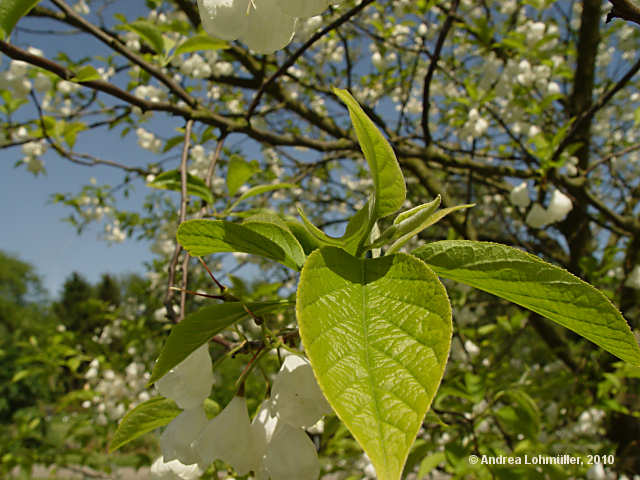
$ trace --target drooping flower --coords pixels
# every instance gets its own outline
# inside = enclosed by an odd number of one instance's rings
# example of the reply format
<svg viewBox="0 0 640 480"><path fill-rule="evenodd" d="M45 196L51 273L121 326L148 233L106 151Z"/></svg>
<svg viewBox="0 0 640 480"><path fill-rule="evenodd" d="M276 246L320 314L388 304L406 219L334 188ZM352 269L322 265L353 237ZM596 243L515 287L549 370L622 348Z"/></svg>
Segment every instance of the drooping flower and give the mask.
<svg viewBox="0 0 640 480"><path fill-rule="evenodd" d="M249 420L245 399L241 397L235 397L220 414L208 422L192 445L201 467L206 468L217 458L231 465L240 476L253 471L257 480L317 480L320 468L315 447L302 427L314 425L324 415L331 412L331 408L324 398L315 380L309 362L301 356L291 355L286 358L273 384L271 398L263 402L253 420Z"/></svg>
<svg viewBox="0 0 640 480"><path fill-rule="evenodd" d="M232 466L238 475L245 475L251 471L260 471L259 457L256 451L255 441L248 415L245 398L236 396L231 401L217 416L208 422L194 443L194 447L199 459L199 464L206 468L216 459L222 460Z"/></svg>
<svg viewBox="0 0 640 480"><path fill-rule="evenodd" d="M513 189L510 194L510 199L513 204L519 207L527 208L531 201L526 182L522 182L522 183Z"/></svg>
<svg viewBox="0 0 640 480"><path fill-rule="evenodd" d="M341 3L342 0L198 0L198 5L203 27L209 35L225 40L239 40L247 44L250 49L258 53L271 53L286 46L294 36L297 20L317 15L326 9L330 3Z"/></svg>
<svg viewBox="0 0 640 480"><path fill-rule="evenodd" d="M534 228L542 228L550 223L550 217L546 209L539 204L540 203L535 203L529 212L526 218L526 223Z"/></svg>
<svg viewBox="0 0 640 480"><path fill-rule="evenodd" d="M271 53L286 46L293 37L296 18L286 14L279 8L277 0L197 0L204 30L210 35L225 40L234 40L238 39L246 43L249 48L258 53Z"/></svg>
<svg viewBox="0 0 640 480"><path fill-rule="evenodd" d="M195 480L201 477L202 471L197 464L186 465L177 460L165 462L163 457L159 457L153 464L150 469L151 478L158 480Z"/></svg>
<svg viewBox="0 0 640 480"><path fill-rule="evenodd" d="M185 410L171 422L160 437L160 445L163 455L164 461L179 460L181 463L189 465L197 463L199 459L193 444L207 423L207 418L203 407L199 406L188 410Z"/></svg>
<svg viewBox="0 0 640 480"><path fill-rule="evenodd" d="M273 410L277 413L279 420L296 427L310 427L325 415L331 413L332 409L324 397L316 381L310 363L300 355L290 355L285 358L280 371L274 381L271 392L271 397L273 404Z"/></svg>
<svg viewBox="0 0 640 480"><path fill-rule="evenodd" d="M556 189L553 193L548 208L549 213L552 219L552 222L562 221L572 209L573 205L569 197L565 195L560 191Z"/></svg>
<svg viewBox="0 0 640 480"><path fill-rule="evenodd" d="M165 397L175 401L180 408L187 410L200 406L209 395L213 384L213 379L212 364L208 349L208 345L204 344L192 353L184 360L156 382L156 385L160 394Z"/></svg>

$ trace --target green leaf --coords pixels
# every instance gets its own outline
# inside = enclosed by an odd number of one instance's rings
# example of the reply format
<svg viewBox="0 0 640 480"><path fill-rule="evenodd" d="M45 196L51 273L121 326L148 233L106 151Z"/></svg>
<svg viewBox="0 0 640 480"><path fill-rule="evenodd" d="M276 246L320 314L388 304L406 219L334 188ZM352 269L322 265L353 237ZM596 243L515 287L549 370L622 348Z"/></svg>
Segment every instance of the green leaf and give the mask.
<svg viewBox="0 0 640 480"><path fill-rule="evenodd" d="M394 243L387 249L386 254L390 254L395 252L404 245L412 238L423 230L436 223L449 214L456 211L472 207L476 204L464 204L439 210L429 215L426 219L422 219L423 214L428 214L428 210L426 209L407 219L397 225L399 235L394 237Z"/></svg>
<svg viewBox="0 0 640 480"><path fill-rule="evenodd" d="M343 101L347 107L362 150L369 167L375 189L375 206L373 210L373 221L393 213L403 206L406 196L406 187L403 175L391 145L387 141L379 130L364 112L358 103L347 90L334 89L334 93Z"/></svg>
<svg viewBox="0 0 640 480"><path fill-rule="evenodd" d="M200 33L188 39L177 47L173 55L178 55L186 53L191 53L196 51L217 50L229 48L228 42L210 37L207 33Z"/></svg>
<svg viewBox="0 0 640 480"><path fill-rule="evenodd" d="M98 71L94 67L90 65L86 65L79 70L74 77L71 78L70 81L77 82L84 82L96 80L100 80L103 78Z"/></svg>
<svg viewBox="0 0 640 480"><path fill-rule="evenodd" d="M446 462L446 457L444 452L438 452L425 457L422 461L419 468L417 476L417 480L422 480L430 473L439 465Z"/></svg>
<svg viewBox="0 0 640 480"><path fill-rule="evenodd" d="M366 204L352 216L348 223L344 234L340 239L342 243L342 248L349 253L360 257L362 245L368 240L373 227L376 223L374 217L375 200L371 197Z"/></svg>
<svg viewBox="0 0 640 480"><path fill-rule="evenodd" d="M432 243L418 249L413 253L427 263L440 276L458 281L501 297L535 312L577 333L621 359L640 366L640 349L626 321L605 295L590 285L563 269L545 262L537 257L508 246L486 242L452 240Z"/></svg>
<svg viewBox="0 0 640 480"><path fill-rule="evenodd" d="M325 234L322 230L317 227L307 218L302 209L298 207L298 212L300 216L303 221L303 225L309 235L321 246L329 246L342 247L343 244L341 240L338 238L331 237Z"/></svg>
<svg viewBox="0 0 640 480"><path fill-rule="evenodd" d="M305 252L297 239L289 229L285 222L275 215L271 215L261 214L250 217L243 222L242 225L267 238L279 246L285 253L285 257L293 261L294 268L299 271L306 259Z"/></svg>
<svg viewBox="0 0 640 480"><path fill-rule="evenodd" d="M161 30L154 24L145 20L138 20L131 23L126 23L120 26L119 28L132 31L136 33L152 47L157 54L162 54L165 48L164 39Z"/></svg>
<svg viewBox="0 0 640 480"><path fill-rule="evenodd" d="M305 226L292 217L286 217L285 222L287 226L294 236L295 236L302 247L306 255L310 254L314 250L322 246L318 240L308 232Z"/></svg>
<svg viewBox="0 0 640 480"><path fill-rule="evenodd" d="M143 435L169 423L183 411L176 405L174 401L161 397L155 397L139 405L125 415L120 422L112 440L108 451L113 452L126 444Z"/></svg>
<svg viewBox="0 0 640 480"><path fill-rule="evenodd" d="M65 141L70 148L74 147L77 137L77 133L84 131L88 128L86 124L81 122L69 122L65 123L62 135Z"/></svg>
<svg viewBox="0 0 640 480"><path fill-rule="evenodd" d="M149 383L153 383L166 374L169 370L177 365L198 348L207 342L214 336L236 322L248 316L247 307L254 315L258 316L290 306L290 301L274 301L254 303L228 302L207 306L187 316L179 323L174 326L164 346L154 367Z"/></svg>
<svg viewBox="0 0 640 480"><path fill-rule="evenodd" d="M285 241L286 232L275 234L275 229L269 229L269 234L260 232L261 228L224 221L195 219L185 222L180 225L177 236L178 242L193 256L204 256L212 253L227 252L241 252L258 255L274 260L299 271L299 259L297 253L289 240ZM288 232L292 240L298 243L292 233ZM266 236L273 235L273 239ZM276 243L282 241L283 245ZM302 248L298 245L302 253Z"/></svg>
<svg viewBox="0 0 640 480"><path fill-rule="evenodd" d="M280 183L276 184L262 185L256 186L251 188L245 192L231 205L227 209L228 212L232 211L238 204L247 199L258 195L272 191L281 189L285 189L296 188L296 184L286 183Z"/></svg>
<svg viewBox="0 0 640 480"><path fill-rule="evenodd" d="M428 212L427 216L436 211L439 207L441 203L441 196L437 195L435 199L430 202L414 207L409 210L402 212L396 216L394 220L393 225L397 225L406 220L413 217L415 218L420 213Z"/></svg>
<svg viewBox="0 0 640 480"><path fill-rule="evenodd" d="M234 196L239 188L256 173L261 170L257 161L249 162L237 155L232 155L229 161L228 170L226 181L227 189L230 196Z"/></svg>
<svg viewBox="0 0 640 480"><path fill-rule="evenodd" d="M450 305L444 288L434 273L421 260L409 255L399 254L373 259L359 259L338 248L323 247L310 255L303 269L297 294L297 315L302 341L324 395L372 461L380 480L398 480L418 430L441 381L449 352L452 330Z"/></svg>
<svg viewBox="0 0 640 480"><path fill-rule="evenodd" d="M160 174L152 181L146 185L152 188L175 191L181 191L181 172L178 170L171 170ZM214 198L212 193L203 180L190 174L187 174L187 193L190 195L198 196L210 204L214 203Z"/></svg>
<svg viewBox="0 0 640 480"><path fill-rule="evenodd" d="M19 20L29 12L40 0L2 0L0 3L0 38L3 40L8 37Z"/></svg>

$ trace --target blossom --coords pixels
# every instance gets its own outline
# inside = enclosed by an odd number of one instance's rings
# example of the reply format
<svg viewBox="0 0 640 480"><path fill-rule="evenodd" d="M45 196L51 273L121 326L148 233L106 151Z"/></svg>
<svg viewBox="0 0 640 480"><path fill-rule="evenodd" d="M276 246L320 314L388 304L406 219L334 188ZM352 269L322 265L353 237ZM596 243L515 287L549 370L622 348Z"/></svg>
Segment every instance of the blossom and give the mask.
<svg viewBox="0 0 640 480"><path fill-rule="evenodd" d="M251 49L258 53L271 53L286 46L293 37L296 18L286 14L279 9L277 0L255 0L251 2L247 0L198 0L198 4L203 26L209 35L226 40L233 40L240 39Z"/></svg>
<svg viewBox="0 0 640 480"><path fill-rule="evenodd" d="M325 10L329 4L329 0L197 0L204 30L210 35L225 40L241 40L252 50L258 53L271 53L286 46L294 36L297 19L315 16ZM335 0L331 3L339 3L341 0Z"/></svg>
<svg viewBox="0 0 640 480"><path fill-rule="evenodd" d="M234 468L240 476L253 471L257 480L285 480L293 478L300 480L314 480L318 478L320 470L315 447L302 427L313 425L331 410L315 380L309 362L301 356L289 355L273 383L271 398L263 402L252 422L249 421L245 399L241 397L235 397L218 416L209 421L191 445L201 467L205 468L217 459L223 460ZM190 433L197 429L189 426ZM192 457L187 456L187 460L191 461Z"/></svg>
<svg viewBox="0 0 640 480"><path fill-rule="evenodd" d="M554 190L548 208L542 207L539 203L535 203L529 212L526 218L526 223L535 228L542 228L546 225L564 220L568 213L572 210L573 206L571 199L558 190Z"/></svg>
<svg viewBox="0 0 640 480"><path fill-rule="evenodd" d="M272 388L271 398L273 403L273 408L279 419L291 425L299 427L309 427L313 425L323 416L332 412L331 408L322 393L315 379L310 363L304 358L298 355L290 355L285 358L279 374L275 378Z"/></svg>
<svg viewBox="0 0 640 480"><path fill-rule="evenodd" d="M160 437L160 445L163 455L164 461L177 460L184 464L194 464L198 462L198 458L193 446L195 440L201 432L207 423L207 418L202 405L188 410L185 410L172 421Z"/></svg>
<svg viewBox="0 0 640 480"><path fill-rule="evenodd" d="M542 228L550 222L550 218L547 211L539 203L535 203L529 212L526 218L526 223L534 228Z"/></svg>
<svg viewBox="0 0 640 480"><path fill-rule="evenodd" d="M175 401L180 408L189 409L200 406L209 395L213 382L213 376L211 359L208 350L208 345L204 344L193 352L184 360L156 382L157 387L160 394L165 397Z"/></svg>
<svg viewBox="0 0 640 480"><path fill-rule="evenodd" d="M151 478L162 480L194 480L200 478L202 471L197 464L187 465L183 464L177 460L165 462L163 457L159 457L153 464L150 469Z"/></svg>
<svg viewBox="0 0 640 480"><path fill-rule="evenodd" d="M559 221L563 220L572 209L573 205L569 197L568 197L558 190L554 190L551 200L548 207L548 210L553 222Z"/></svg>
<svg viewBox="0 0 640 480"><path fill-rule="evenodd" d="M510 194L510 199L513 204L519 207L526 208L530 203L530 199L526 182L522 182L522 183L513 189Z"/></svg>

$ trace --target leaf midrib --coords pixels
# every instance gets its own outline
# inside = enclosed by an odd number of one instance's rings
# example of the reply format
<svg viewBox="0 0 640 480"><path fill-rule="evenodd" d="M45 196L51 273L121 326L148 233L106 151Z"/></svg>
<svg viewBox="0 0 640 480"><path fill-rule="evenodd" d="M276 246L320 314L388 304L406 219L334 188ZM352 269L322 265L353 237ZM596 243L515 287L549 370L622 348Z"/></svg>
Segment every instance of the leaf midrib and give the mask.
<svg viewBox="0 0 640 480"><path fill-rule="evenodd" d="M383 478L386 478L387 468L389 456L384 440L381 423L382 417L380 412L379 401L377 391L373 377L373 371L369 354L368 320L366 270L366 262L360 261L360 267L362 291L362 315L361 317L363 329L363 336L365 355L365 361L368 377L367 375L370 391L371 389L374 404L374 408L376 415L376 422L378 430L378 440L382 448L384 459L385 474Z"/></svg>

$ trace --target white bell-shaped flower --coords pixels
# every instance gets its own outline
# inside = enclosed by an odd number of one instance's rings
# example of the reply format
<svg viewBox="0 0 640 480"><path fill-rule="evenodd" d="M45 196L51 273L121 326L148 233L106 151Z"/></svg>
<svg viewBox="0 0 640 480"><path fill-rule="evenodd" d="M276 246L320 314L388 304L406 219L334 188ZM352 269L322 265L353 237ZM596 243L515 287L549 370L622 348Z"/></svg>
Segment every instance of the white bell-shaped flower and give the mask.
<svg viewBox="0 0 640 480"><path fill-rule="evenodd" d="M178 460L182 463L188 465L197 463L199 459L193 447L196 440L207 423L207 418L203 407L199 406L192 409L186 410L176 417L168 426L160 437L160 445L163 455L164 461Z"/></svg>
<svg viewBox="0 0 640 480"><path fill-rule="evenodd" d="M205 468L209 466L214 460L219 459L231 465L239 475L245 475L252 470L256 472L261 470L260 465L261 459L256 447L253 434L249 420L245 399L241 397L234 397L228 405L216 417L209 421L194 444L194 448L199 458L199 464Z"/></svg>
<svg viewBox="0 0 640 480"><path fill-rule="evenodd" d="M197 464L190 465L186 465L177 460L173 460L168 462L164 461L163 457L159 457L152 465L150 469L150 475L152 479L161 480L195 480L200 478L203 472Z"/></svg>
<svg viewBox="0 0 640 480"><path fill-rule="evenodd" d="M247 19L247 0L198 0L198 6L203 28L211 36L225 40L234 40L243 36L247 29L248 24Z"/></svg>
<svg viewBox="0 0 640 480"><path fill-rule="evenodd" d="M514 188L510 193L510 197L511 203L519 207L523 207L524 208L528 207L531 201L529 195L527 184L526 182L522 182L521 184Z"/></svg>
<svg viewBox="0 0 640 480"><path fill-rule="evenodd" d="M534 228L542 228L548 224L552 221L548 211L543 208L539 203L535 203L529 212L526 218L526 223Z"/></svg>
<svg viewBox="0 0 640 480"><path fill-rule="evenodd" d="M264 467L272 480L318 480L320 469L315 446L304 430L281 423L277 427L268 445L264 461Z"/></svg>
<svg viewBox="0 0 640 480"><path fill-rule="evenodd" d="M553 193L547 210L552 219L551 222L555 222L563 220L572 209L573 205L570 198L562 193L561 191L556 189Z"/></svg>
<svg viewBox="0 0 640 480"><path fill-rule="evenodd" d="M272 405L272 412L277 415L279 420L295 427L309 427L313 425L323 416L333 411L321 391L317 383L310 364L304 357L297 355L290 355L285 358L281 369L274 380L271 392Z"/></svg>
<svg viewBox="0 0 640 480"><path fill-rule="evenodd" d="M200 406L209 395L213 384L213 379L212 364L208 349L208 345L204 344L192 353L184 360L156 382L156 385L160 394L165 397L175 401L180 408L187 410Z"/></svg>
<svg viewBox="0 0 640 480"><path fill-rule="evenodd" d="M209 35L227 40L241 39L252 50L258 53L271 53L286 46L292 40L295 30L296 17L285 14L278 6L278 0L198 0L199 11L201 16L203 27Z"/></svg>
<svg viewBox="0 0 640 480"><path fill-rule="evenodd" d="M282 12L293 17L300 17L304 18L318 15L328 8L329 4L333 3L336 4L342 2L339 0L278 0L278 5Z"/></svg>
<svg viewBox="0 0 640 480"><path fill-rule="evenodd" d="M272 401L265 401L261 406L251 425L254 443L259 460L259 466L254 470L256 480L317 480L320 468L315 447L303 429L282 422L274 409L275 405Z"/></svg>

